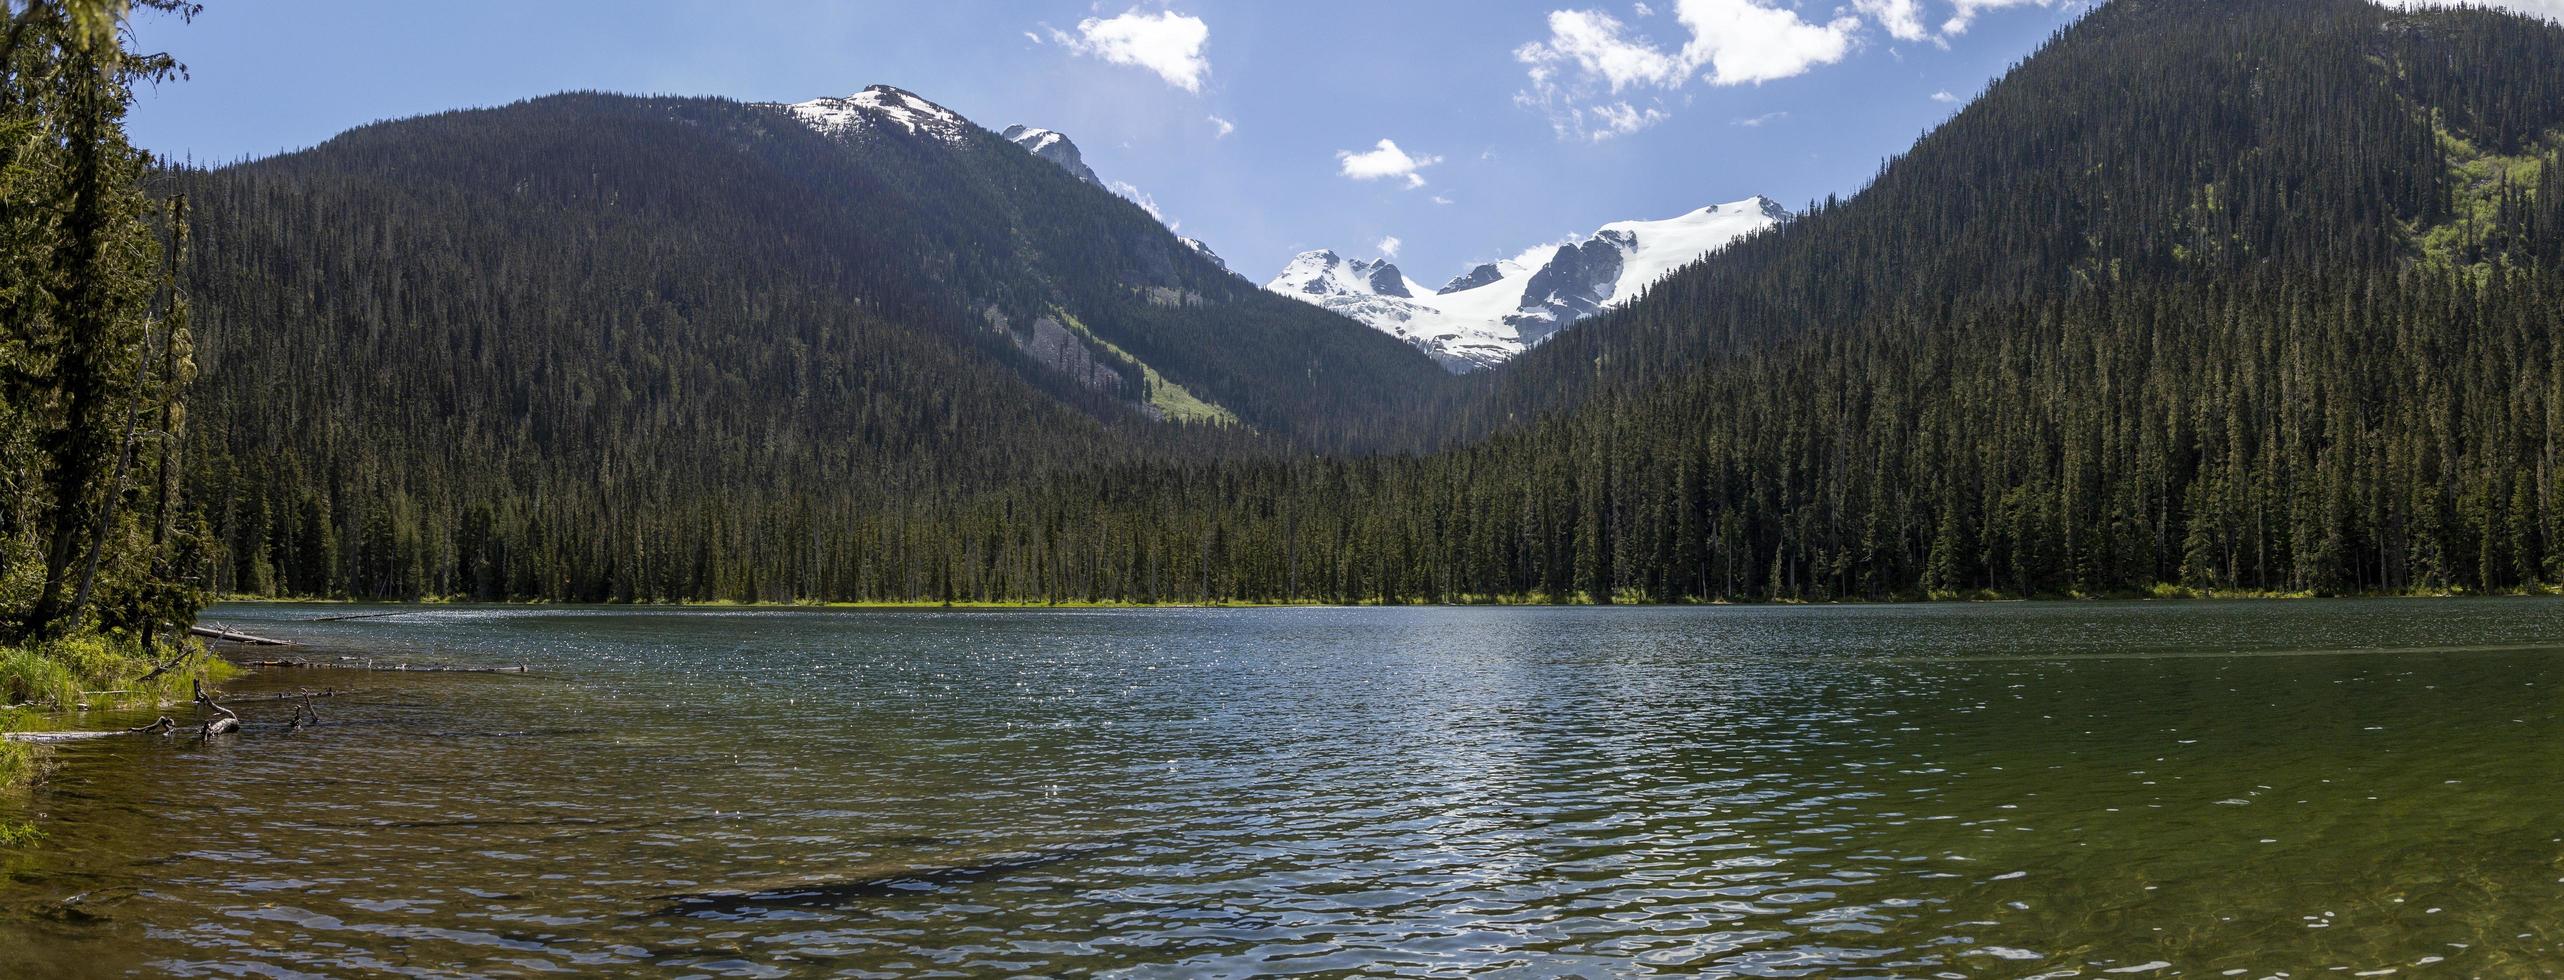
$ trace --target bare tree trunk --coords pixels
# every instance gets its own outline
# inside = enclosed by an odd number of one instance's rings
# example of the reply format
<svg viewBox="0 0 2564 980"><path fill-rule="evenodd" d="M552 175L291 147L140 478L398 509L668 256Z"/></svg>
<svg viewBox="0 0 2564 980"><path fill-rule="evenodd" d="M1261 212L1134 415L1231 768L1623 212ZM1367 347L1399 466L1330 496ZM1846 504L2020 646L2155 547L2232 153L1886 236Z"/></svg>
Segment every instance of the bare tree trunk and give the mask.
<svg viewBox="0 0 2564 980"><path fill-rule="evenodd" d="M167 545L170 532L172 506L178 492L175 460L183 417L178 402L187 379L181 372L179 338L187 323L178 284L187 241L187 199L181 195L169 201L170 243L166 251L167 267L163 285L169 294L165 307L169 313L164 331L161 374L163 389L160 406L158 473L151 551L147 567L154 580L167 581L177 577L178 571L168 566ZM153 648L162 610L155 608L145 620L141 638L141 647L148 652Z"/></svg>

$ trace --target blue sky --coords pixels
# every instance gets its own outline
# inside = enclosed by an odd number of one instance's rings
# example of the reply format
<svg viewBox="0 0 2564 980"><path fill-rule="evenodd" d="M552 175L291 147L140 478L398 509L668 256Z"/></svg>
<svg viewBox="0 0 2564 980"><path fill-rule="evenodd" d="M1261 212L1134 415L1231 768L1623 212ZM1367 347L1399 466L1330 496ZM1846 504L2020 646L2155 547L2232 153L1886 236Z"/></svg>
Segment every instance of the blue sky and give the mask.
<svg viewBox="0 0 2564 980"><path fill-rule="evenodd" d="M584 89L795 101L888 83L912 90L996 130L1016 121L1069 133L1104 179L1124 183L1259 282L1304 248L1373 256L1389 238L1411 277L1435 284L1477 262L1627 218L1657 218L1762 193L1790 205L1859 188L1879 166L2083 9L2083 0L1450 0L1143 0L1101 3L1018 0L452 0L423 5L316 0L209 0L193 24L146 18L140 40L186 61L193 77L144 93L129 122L136 143L167 155L211 163L302 148L363 122ZM2510 0L2563 9L2564 0Z"/></svg>

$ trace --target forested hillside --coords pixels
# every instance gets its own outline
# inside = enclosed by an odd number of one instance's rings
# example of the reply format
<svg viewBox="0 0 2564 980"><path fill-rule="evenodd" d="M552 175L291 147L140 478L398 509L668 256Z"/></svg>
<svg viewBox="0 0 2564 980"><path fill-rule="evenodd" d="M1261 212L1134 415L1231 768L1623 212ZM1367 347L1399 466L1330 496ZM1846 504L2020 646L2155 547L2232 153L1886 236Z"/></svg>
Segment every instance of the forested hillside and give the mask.
<svg viewBox="0 0 2564 980"><path fill-rule="evenodd" d="M2394 13L2359 0L2115 0L2068 28L1862 190L1674 276L1639 301L1455 388L1334 368L1374 352L1318 329L1331 347L1199 345L1193 310L1255 309L1202 268L1123 262L1032 281L1008 272L1082 238L911 206L836 220L836 195L941 206L1018 181L1075 186L1057 167L947 188L927 163L874 160L727 103L573 97L363 130L311 153L197 175L203 284L225 588L302 593L601 599L1657 600L2108 594L2159 588L2303 591L2502 590L2564 583L2564 210L2564 28L2490 11ZM1268 432L1314 447L1448 446L1428 455L1276 454L1243 427L1167 427L1128 410L1133 393L1032 368L986 371L1023 348L989 327L1048 311L1114 310L1111 345Z"/></svg>
<svg viewBox="0 0 2564 980"><path fill-rule="evenodd" d="M841 533L860 518L946 507L970 493L1072 467L1374 444L1447 379L1424 355L1362 326L1262 292L1182 244L1140 209L968 124L942 135L885 128L824 135L779 108L709 100L576 95L364 127L307 152L171 178L195 204L193 285L200 303L199 491L225 552L209 576L218 589L262 594L618 598L687 595L811 596L811 569L871 548Z"/></svg>
<svg viewBox="0 0 2564 980"><path fill-rule="evenodd" d="M1431 458L1120 472L1003 495L963 518L945 546L964 597L1716 599L2124 594L2168 584L2203 590L2313 591L2506 590L2564 583L2564 159L2564 28L2487 11L2397 14L2357 0L2117 0L2072 27L1882 173L1874 186L1679 275L1629 310L1572 329L1472 391L1446 424L1493 438Z"/></svg>

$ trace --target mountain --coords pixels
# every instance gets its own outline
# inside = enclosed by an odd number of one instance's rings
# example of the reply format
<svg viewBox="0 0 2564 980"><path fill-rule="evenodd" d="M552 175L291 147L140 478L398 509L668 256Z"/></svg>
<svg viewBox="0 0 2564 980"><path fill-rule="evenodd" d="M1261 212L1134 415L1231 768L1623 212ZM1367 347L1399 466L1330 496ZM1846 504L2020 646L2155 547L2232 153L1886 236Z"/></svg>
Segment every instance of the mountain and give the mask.
<svg viewBox="0 0 2564 980"><path fill-rule="evenodd" d="M1083 181L1096 186L1111 188L1084 161L1082 153L1068 136L1052 130L1029 127L1018 124L1010 126L1000 135L1036 156L1049 161ZM1228 266L1207 243L1193 237L1178 236L1177 241L1225 270Z"/></svg>
<svg viewBox="0 0 2564 980"><path fill-rule="evenodd" d="M1056 165L1089 184L1105 186L1104 182L1085 163L1081 152L1067 136L1050 130L1027 127L1019 124L1007 127L1002 133L1003 138Z"/></svg>
<svg viewBox="0 0 2564 980"><path fill-rule="evenodd" d="M1199 239L1187 236L1179 236L1178 241L1213 263L1222 270L1228 270L1228 265L1207 243Z"/></svg>
<svg viewBox="0 0 2564 980"><path fill-rule="evenodd" d="M2564 26L2485 10L2394 11L2361 0L2118 0L2098 5L1851 194L1688 265L1494 368L1456 379L1402 340L1229 276L1137 209L1000 138L893 93L795 112L712 101L576 96L364 128L308 152L168 180L197 204L192 292L205 371L186 457L214 539L214 585L296 592L496 597L1009 600L1656 601L2338 592L2553 592L2564 575L2564 109ZM1429 296L1389 265L1342 262L1338 278L1395 300ZM1138 408L1180 390L1241 424L1169 425ZM1577 257L1542 297L1595 299L1604 279ZM1455 294L1508 276L1503 266L1460 278Z"/></svg>
<svg viewBox="0 0 2564 980"><path fill-rule="evenodd" d="M1175 563L1163 579L1071 575L1072 593L1158 598L1315 598L1336 601L1657 601L2274 593L2552 593L2564 578L2564 206L2564 25L2482 9L2394 10L2360 0L2113 0L2092 9L1881 170L1870 185L1736 244L1467 382L1435 418L1451 449L1413 456L1242 461L1202 470L1101 471L997 492L948 520L964 540L982 528L1081 520L1156 528L1143 542L1099 546L1074 532L1023 542L1043 568L1086 568L1151 544ZM1417 290L1379 266L1342 263L1340 279ZM988 594L1039 592L1042 582L999 578Z"/></svg>
<svg viewBox="0 0 2564 980"><path fill-rule="evenodd" d="M773 106L887 171L895 166L884 153L927 147L953 157L935 164L968 173L1003 164L1013 182L1026 170L996 146L1011 144L1077 179L1081 188L989 181L967 193L892 194L872 201L882 211L908 210L943 253L969 263L1003 263L987 270L994 281L966 288L961 306L1037 361L1086 387L1122 393L1152 418L1232 419L1340 447L1356 446L1347 433L1322 431L1339 422L1366 425L1340 409L1416 395L1383 391L1377 384L1414 370L1415 359L1392 355L1382 364L1361 362L1387 348L1344 330L1340 322L1269 301L1232 276L1208 246L1133 217L1149 213L1111 191L1065 134L1016 124L997 139L959 114L893 86L873 86L853 96ZM1298 386L1276 388L1277 371L1315 355L1306 376L1337 405L1304 400ZM1108 197L1123 203L1108 223L1061 221L1070 198L1101 208ZM1013 235L990 236L965 230L996 218L1014 225ZM1046 299L1024 291L1027 285L1050 292Z"/></svg>
<svg viewBox="0 0 2564 980"><path fill-rule="evenodd" d="M1510 259L1480 264L1433 291L1409 279L1386 259L1348 261L1331 250L1306 251L1292 260L1265 288L1340 313L1412 343L1454 371L1472 371L1500 364L1579 320L1641 295L1648 285L1742 237L1788 221L1789 213L1775 202L1759 197L1735 203L1711 206L1663 221L1628 221L1609 224L1584 241L1538 246Z"/></svg>
<svg viewBox="0 0 2564 980"><path fill-rule="evenodd" d="M882 87L788 105L576 94L364 126L305 151L209 170L175 170L163 184L193 202L191 289L203 377L193 408L222 588L304 594L641 597L843 595L849 581L898 570L881 515L1064 468L1328 449L1362 451L1399 438L1450 378L1426 356L1369 328L1262 291L1185 244L1140 208L913 93ZM775 548L803 554L787 572Z"/></svg>

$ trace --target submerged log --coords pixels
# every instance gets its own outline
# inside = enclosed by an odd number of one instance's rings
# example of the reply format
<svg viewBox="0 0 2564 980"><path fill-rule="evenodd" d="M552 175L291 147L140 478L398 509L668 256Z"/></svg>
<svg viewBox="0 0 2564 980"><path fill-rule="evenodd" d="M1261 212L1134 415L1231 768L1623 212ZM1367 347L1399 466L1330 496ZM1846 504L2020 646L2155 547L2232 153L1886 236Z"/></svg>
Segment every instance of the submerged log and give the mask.
<svg viewBox="0 0 2564 980"><path fill-rule="evenodd" d="M480 666L400 663L388 663L369 660L352 660L332 662L280 659L266 660L236 661L240 666L258 668L299 669L335 669L386 672L475 673L486 674L530 674L529 666Z"/></svg>
<svg viewBox="0 0 2564 980"><path fill-rule="evenodd" d="M307 701L314 698L328 698L359 693L354 691L344 691L333 688L327 688L316 691L307 689L289 693L234 698L229 704L234 705L249 703L267 703L297 701Z"/></svg>
<svg viewBox="0 0 2564 980"><path fill-rule="evenodd" d="M408 615L414 610L399 610L401 611L320 617L303 620L303 622L326 623L357 621Z"/></svg>
<svg viewBox="0 0 2564 980"><path fill-rule="evenodd" d="M169 734L178 730L176 723L164 715L151 725L121 730L0 733L0 740L39 744L62 743L135 735ZM199 682L194 685L194 701L208 716L197 730L204 737L241 733L244 725L235 711L219 702ZM321 724L321 717L313 700L349 692L307 690L277 696L244 698L242 702L296 701L294 713L285 730L290 733Z"/></svg>
<svg viewBox="0 0 2564 980"><path fill-rule="evenodd" d="M895 896L917 886L933 887L1029 871L1077 860L1113 847L1111 840L1035 848L963 849L936 857L896 858L861 862L828 872L744 881L709 890L653 896L665 904L651 913L660 917L710 913L733 914L763 908L788 907L838 907L865 899Z"/></svg>
<svg viewBox="0 0 2564 980"><path fill-rule="evenodd" d="M189 627L189 635L221 641L260 646L291 646L291 642L256 636L231 630L217 626L198 625Z"/></svg>
<svg viewBox="0 0 2564 980"><path fill-rule="evenodd" d="M150 725L120 730L65 732L29 732L7 733L0 737L9 741L44 744L68 742L135 735L166 734L175 730L175 724L170 718L163 716Z"/></svg>

